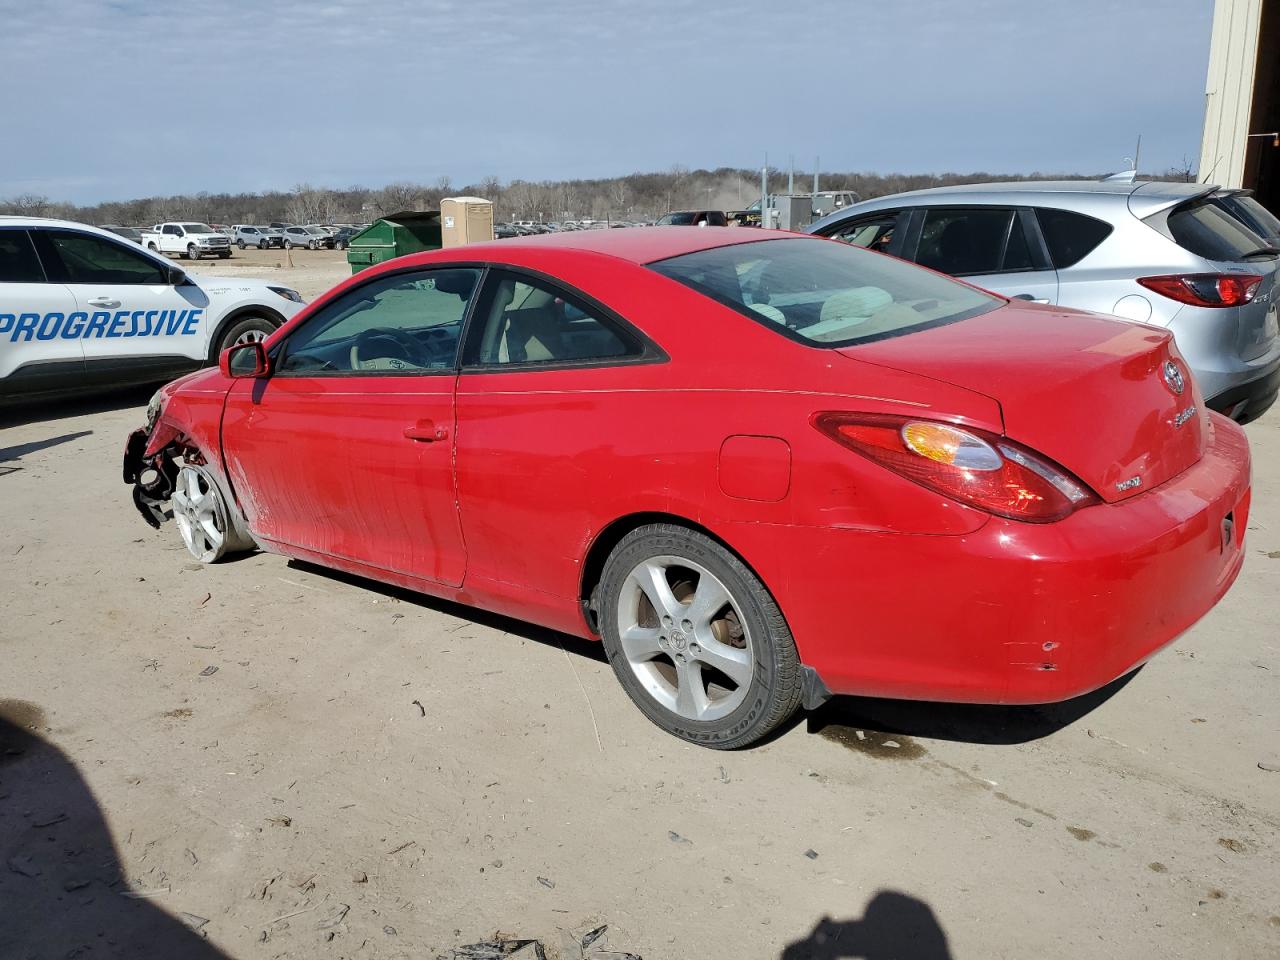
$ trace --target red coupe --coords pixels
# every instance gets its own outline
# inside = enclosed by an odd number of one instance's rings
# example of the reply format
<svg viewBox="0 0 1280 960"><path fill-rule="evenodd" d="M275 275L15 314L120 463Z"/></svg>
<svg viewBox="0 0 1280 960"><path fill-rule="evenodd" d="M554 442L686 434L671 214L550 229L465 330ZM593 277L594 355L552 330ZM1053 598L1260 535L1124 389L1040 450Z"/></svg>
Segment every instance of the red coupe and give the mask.
<svg viewBox="0 0 1280 960"><path fill-rule="evenodd" d="M257 547L601 640L624 691L663 730L720 749L748 744L833 693L992 703L1034 703L1075 697L1128 672L1192 625L1224 595L1241 567L1250 493L1250 455L1242 429L1207 409L1168 332L1083 312L1007 300L907 263L830 240L784 234L671 227L547 235L401 257L333 288L263 342L235 346L210 368L163 387L127 445L123 472L145 517L156 526L171 512L190 552L202 562Z"/></svg>

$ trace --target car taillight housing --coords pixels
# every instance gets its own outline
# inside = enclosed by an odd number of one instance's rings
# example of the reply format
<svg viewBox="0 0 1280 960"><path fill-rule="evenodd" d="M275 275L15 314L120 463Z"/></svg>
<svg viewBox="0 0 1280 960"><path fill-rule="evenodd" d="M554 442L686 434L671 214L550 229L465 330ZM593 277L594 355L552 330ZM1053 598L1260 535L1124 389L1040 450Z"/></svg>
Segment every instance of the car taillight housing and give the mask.
<svg viewBox="0 0 1280 960"><path fill-rule="evenodd" d="M1139 284L1162 295L1179 302L1200 307L1228 307L1242 305L1252 301L1258 290L1263 278L1258 275L1242 274L1187 274L1183 275L1167 275L1138 278Z"/></svg>
<svg viewBox="0 0 1280 960"><path fill-rule="evenodd" d="M1082 482L1041 456L1002 437L969 428L962 429L948 424L894 416L823 412L813 419L815 427L838 443L912 481L968 505L1001 517L1030 522L1050 522L1062 519L1080 508L1100 501Z"/></svg>

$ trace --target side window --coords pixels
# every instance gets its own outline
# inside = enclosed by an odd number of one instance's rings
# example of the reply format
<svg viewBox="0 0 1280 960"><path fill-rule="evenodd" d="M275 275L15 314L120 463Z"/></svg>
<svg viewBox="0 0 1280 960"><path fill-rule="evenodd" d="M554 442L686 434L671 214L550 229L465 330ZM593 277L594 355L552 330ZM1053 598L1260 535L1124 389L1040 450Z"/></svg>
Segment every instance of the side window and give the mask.
<svg viewBox="0 0 1280 960"><path fill-rule="evenodd" d="M893 241L899 215L895 212L866 217L843 222L827 235L850 244L880 252L887 252Z"/></svg>
<svg viewBox="0 0 1280 960"><path fill-rule="evenodd" d="M1032 268L1030 254L1020 220L1013 209L992 207L972 209L927 208L915 259L917 263L940 272L957 276L1005 272Z"/></svg>
<svg viewBox="0 0 1280 960"><path fill-rule="evenodd" d="M1060 209L1038 208L1036 213L1054 268L1061 269L1074 265L1094 250L1112 231L1112 225L1085 215Z"/></svg>
<svg viewBox="0 0 1280 960"><path fill-rule="evenodd" d="M0 230L0 283L42 283L47 281L28 232L24 230Z"/></svg>
<svg viewBox="0 0 1280 960"><path fill-rule="evenodd" d="M643 352L642 346L583 304L541 280L495 272L485 300L484 314L479 320L479 337L471 339L464 365L493 365L576 362L638 356Z"/></svg>
<svg viewBox="0 0 1280 960"><path fill-rule="evenodd" d="M119 242L96 236L72 231L50 230L47 234L48 240L62 267L62 279L68 283L163 285L169 282L164 267L145 255Z"/></svg>
<svg viewBox="0 0 1280 960"><path fill-rule="evenodd" d="M463 322L480 277L479 269L459 268L422 271L386 276L357 287L319 311L285 342L283 358L278 368L283 373L314 375L328 373L409 373L454 369Z"/></svg>
<svg viewBox="0 0 1280 960"><path fill-rule="evenodd" d="M171 225L165 225L162 229L162 233L169 235L173 235L178 234L178 227Z"/></svg>

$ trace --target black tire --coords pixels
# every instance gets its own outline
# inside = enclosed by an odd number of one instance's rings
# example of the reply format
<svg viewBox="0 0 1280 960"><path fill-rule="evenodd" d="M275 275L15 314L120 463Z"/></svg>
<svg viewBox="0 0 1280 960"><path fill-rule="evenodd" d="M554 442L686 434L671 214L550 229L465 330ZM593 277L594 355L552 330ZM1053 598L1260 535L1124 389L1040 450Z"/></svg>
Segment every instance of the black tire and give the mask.
<svg viewBox="0 0 1280 960"><path fill-rule="evenodd" d="M308 244L308 248L314 251L319 249L319 245L318 242L313 240Z"/></svg>
<svg viewBox="0 0 1280 960"><path fill-rule="evenodd" d="M734 749L759 741L793 716L801 701L801 665L792 635L777 604L755 574L738 558L707 535L672 524L653 524L636 529L623 538L608 557L599 586L599 617L604 648L620 684L643 713L660 728L686 741L716 749ZM750 678L740 703L727 716L707 721L685 718L659 701L649 692L624 653L619 633L619 610L630 574L640 563L659 556L690 560L712 574L728 592L731 611L739 618L752 659ZM650 663L664 663L660 657Z"/></svg>
<svg viewBox="0 0 1280 960"><path fill-rule="evenodd" d="M261 250L265 250L269 248L269 242L265 240L260 240L257 247Z"/></svg>
<svg viewBox="0 0 1280 960"><path fill-rule="evenodd" d="M202 259L202 255L196 244L188 244L186 252L186 256L189 260L198 261Z"/></svg>
<svg viewBox="0 0 1280 960"><path fill-rule="evenodd" d="M243 251L246 247L246 242L242 239L238 239L236 243L239 249Z"/></svg>
<svg viewBox="0 0 1280 960"><path fill-rule="evenodd" d="M348 241L339 241L336 245L336 249L341 250L346 250L348 247Z"/></svg>
<svg viewBox="0 0 1280 960"><path fill-rule="evenodd" d="M277 328L278 324L269 318L262 316L249 315L241 317L232 323L224 332L219 340L217 348L213 356L215 360L226 349L248 334L258 334L269 335Z"/></svg>
<svg viewBox="0 0 1280 960"><path fill-rule="evenodd" d="M293 247L293 243L289 240L285 240L283 243L282 248L286 250L291 250Z"/></svg>

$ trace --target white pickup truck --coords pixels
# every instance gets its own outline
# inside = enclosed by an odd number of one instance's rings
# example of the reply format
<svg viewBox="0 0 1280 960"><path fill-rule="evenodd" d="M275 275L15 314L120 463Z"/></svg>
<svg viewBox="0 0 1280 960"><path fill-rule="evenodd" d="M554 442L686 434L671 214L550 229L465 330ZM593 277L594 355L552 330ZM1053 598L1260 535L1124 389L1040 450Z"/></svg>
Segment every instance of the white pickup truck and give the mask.
<svg viewBox="0 0 1280 960"><path fill-rule="evenodd" d="M215 230L207 224L196 222L170 222L155 225L151 230L143 232L141 242L146 248L158 253L175 254L193 260L199 260L206 256L215 256L224 259L232 257L231 241L228 236Z"/></svg>

